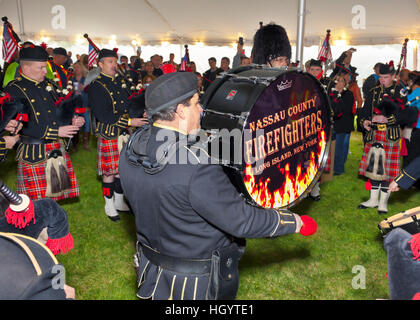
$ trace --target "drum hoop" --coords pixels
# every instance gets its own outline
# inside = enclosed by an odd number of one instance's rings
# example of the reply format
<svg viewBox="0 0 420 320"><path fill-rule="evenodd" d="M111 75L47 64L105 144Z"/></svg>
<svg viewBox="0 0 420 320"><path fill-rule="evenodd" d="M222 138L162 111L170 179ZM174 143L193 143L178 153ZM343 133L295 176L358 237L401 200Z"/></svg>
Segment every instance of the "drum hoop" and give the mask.
<svg viewBox="0 0 420 320"><path fill-rule="evenodd" d="M416 220L420 220L420 211L409 212L411 213L405 212L399 213L384 220L380 222L379 226L386 229L398 227L414 222L416 222Z"/></svg>

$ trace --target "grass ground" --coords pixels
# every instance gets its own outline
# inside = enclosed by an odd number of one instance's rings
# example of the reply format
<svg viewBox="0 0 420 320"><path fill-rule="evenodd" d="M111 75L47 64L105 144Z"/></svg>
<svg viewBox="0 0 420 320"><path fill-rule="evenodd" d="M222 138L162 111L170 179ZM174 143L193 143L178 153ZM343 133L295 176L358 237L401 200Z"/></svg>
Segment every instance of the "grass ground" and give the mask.
<svg viewBox="0 0 420 320"><path fill-rule="evenodd" d="M357 205L368 198L368 192L364 188L364 181L356 175L362 151L361 135L353 132L350 144L350 151L345 174L321 185L321 202L315 202L307 198L293 208L294 212L312 216L318 222L318 232L310 237L291 235L275 239L247 239L247 250L240 263L240 284L237 298L247 300L307 299L370 300L380 298L389 298L387 281L385 277L387 271L386 254L377 224L386 217L378 215L375 209L357 210ZM96 162L95 141L91 140L92 152L81 149L71 155L82 196L76 200L68 200L59 202L68 213L71 232L75 241L75 248L65 255L58 256L59 261L66 267L66 282L76 289L77 299L83 300L122 299L136 299L135 273L132 263L132 257L135 251L135 231L134 218L130 213L122 214L119 222L113 223L105 215L100 181L96 174ZM390 199L388 216L420 205L420 193L416 189L393 194ZM16 166L13 150L4 164L0 164L0 177L11 187L16 188ZM353 288L352 282L363 286L363 282L352 280L357 276L361 276L362 267L365 272L365 287L359 289Z"/></svg>

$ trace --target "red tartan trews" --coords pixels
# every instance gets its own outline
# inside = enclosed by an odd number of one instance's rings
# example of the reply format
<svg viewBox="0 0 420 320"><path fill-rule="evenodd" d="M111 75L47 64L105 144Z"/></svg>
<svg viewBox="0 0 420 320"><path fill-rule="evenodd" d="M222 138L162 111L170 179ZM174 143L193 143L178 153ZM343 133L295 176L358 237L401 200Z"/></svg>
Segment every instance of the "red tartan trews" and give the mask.
<svg viewBox="0 0 420 320"><path fill-rule="evenodd" d="M118 139L108 140L98 135L97 146L97 171L98 175L114 175L118 174L119 151L118 150Z"/></svg>
<svg viewBox="0 0 420 320"><path fill-rule="evenodd" d="M29 164L21 160L18 161L17 180L17 192L21 194L26 194L30 199L35 200L46 198L47 183L46 176L46 172L47 160L36 164ZM69 175L71 183L71 188L64 190L61 195L54 197L49 197L56 201L61 199L78 197L80 194L79 188L77 182L70 158L66 152L62 152L67 171ZM47 154L56 149L60 149L61 145L57 142L53 143L45 144L45 150Z"/></svg>
<svg viewBox="0 0 420 320"><path fill-rule="evenodd" d="M386 177L384 180L390 182L396 178L399 175L401 167L400 166L400 140L394 142L386 140L386 131L376 131L375 136L375 141L380 143L384 146L385 154L386 159L384 164ZM359 170L359 175L365 176L366 170L368 163L367 157L372 144L366 142L364 149L363 155L360 163Z"/></svg>

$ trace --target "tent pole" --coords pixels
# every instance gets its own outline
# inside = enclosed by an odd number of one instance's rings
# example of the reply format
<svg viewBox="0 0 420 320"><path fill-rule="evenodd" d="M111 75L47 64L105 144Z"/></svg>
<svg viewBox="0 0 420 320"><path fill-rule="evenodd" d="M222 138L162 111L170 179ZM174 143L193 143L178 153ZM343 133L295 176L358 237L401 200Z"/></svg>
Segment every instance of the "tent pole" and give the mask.
<svg viewBox="0 0 420 320"><path fill-rule="evenodd" d="M306 4L306 0L297 0L299 1L298 8L298 17L297 30L296 51L296 62L298 62L298 67L302 68L303 64L303 52L304 42L303 44L304 36L305 18Z"/></svg>
<svg viewBox="0 0 420 320"><path fill-rule="evenodd" d="M24 37L24 33L23 18L22 9L21 0L17 0L17 7L18 15L20 30L20 37L22 41L25 41Z"/></svg>
<svg viewBox="0 0 420 320"><path fill-rule="evenodd" d="M418 70L418 44L417 41L413 49L413 70Z"/></svg>

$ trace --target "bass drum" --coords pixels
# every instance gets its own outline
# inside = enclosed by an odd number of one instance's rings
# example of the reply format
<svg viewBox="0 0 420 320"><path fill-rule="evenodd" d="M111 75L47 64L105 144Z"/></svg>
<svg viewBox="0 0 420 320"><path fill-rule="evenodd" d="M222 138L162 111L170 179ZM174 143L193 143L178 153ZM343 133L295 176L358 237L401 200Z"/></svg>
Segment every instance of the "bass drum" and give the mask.
<svg viewBox="0 0 420 320"><path fill-rule="evenodd" d="M204 111L200 126L208 133L210 142L209 153L213 159L217 158L224 167L235 187L253 205L268 208L290 208L307 195L320 177L327 161L332 131L332 113L328 95L320 82L309 74L296 69L284 68L268 68L257 65L250 65L232 70L216 79L201 98Z"/></svg>

